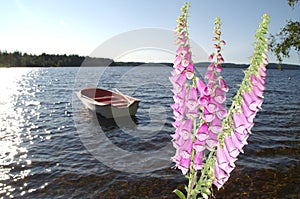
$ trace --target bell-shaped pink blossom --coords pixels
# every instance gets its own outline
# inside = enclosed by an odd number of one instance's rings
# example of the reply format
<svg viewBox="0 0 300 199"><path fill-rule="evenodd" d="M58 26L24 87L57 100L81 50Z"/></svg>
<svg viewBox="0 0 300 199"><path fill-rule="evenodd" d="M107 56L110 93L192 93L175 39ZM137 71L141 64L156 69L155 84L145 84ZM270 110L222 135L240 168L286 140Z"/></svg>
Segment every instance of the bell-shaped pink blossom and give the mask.
<svg viewBox="0 0 300 199"><path fill-rule="evenodd" d="M217 79L217 76L215 72L213 72L209 80L211 82L215 83Z"/></svg>
<svg viewBox="0 0 300 199"><path fill-rule="evenodd" d="M179 93L182 90L183 86L186 82L186 75L182 73L174 76L172 76L169 78L172 84L173 84L173 88L172 92L175 94Z"/></svg>
<svg viewBox="0 0 300 199"><path fill-rule="evenodd" d="M235 129L238 133L243 134L244 130L250 126L250 122L246 119L244 114L235 112L232 114L232 118L234 125Z"/></svg>
<svg viewBox="0 0 300 199"><path fill-rule="evenodd" d="M251 82L252 86L252 89L256 95L262 98L263 98L263 91L267 88L264 86L264 82L260 81L262 80L258 78L261 76L256 77L253 73L250 77Z"/></svg>
<svg viewBox="0 0 300 199"><path fill-rule="evenodd" d="M174 62L174 66L175 68L182 63L181 62L182 59L180 55L176 55Z"/></svg>
<svg viewBox="0 0 300 199"><path fill-rule="evenodd" d="M213 88L212 84L209 84L204 88L203 93L204 95L208 96L212 94L213 92Z"/></svg>
<svg viewBox="0 0 300 199"><path fill-rule="evenodd" d="M186 59L182 59L181 64L182 66L186 68L190 63L190 60Z"/></svg>
<svg viewBox="0 0 300 199"><path fill-rule="evenodd" d="M210 96L205 96L205 95L201 97L200 97L198 101L198 103L202 106L206 106L210 100Z"/></svg>
<svg viewBox="0 0 300 199"><path fill-rule="evenodd" d="M183 84L182 87L181 91L175 95L178 100L179 104L180 102L182 105L185 100L186 96L186 91L187 89L185 84Z"/></svg>
<svg viewBox="0 0 300 199"><path fill-rule="evenodd" d="M229 165L232 169L235 168L235 160L236 162L237 158L233 157L229 154L229 149L228 151L227 147L225 143L223 147L221 147L225 150L221 151L225 153L224 154L229 163ZM229 173L231 169L228 168L228 171ZM227 173L227 170L225 170L226 171Z"/></svg>
<svg viewBox="0 0 300 199"><path fill-rule="evenodd" d="M226 181L223 182L222 180L218 180L216 177L213 182L213 183L217 188L219 190L222 188L225 182ZM215 170L214 172L216 172Z"/></svg>
<svg viewBox="0 0 300 199"><path fill-rule="evenodd" d="M182 107L180 104L176 103L174 104L172 104L171 107L173 110L174 117L177 119L182 119L184 116L185 110L186 108L185 103Z"/></svg>
<svg viewBox="0 0 300 199"><path fill-rule="evenodd" d="M225 62L223 58L223 57L219 59L220 64L221 63L224 63Z"/></svg>
<svg viewBox="0 0 300 199"><path fill-rule="evenodd" d="M221 40L220 43L222 45L226 45L226 42L223 40Z"/></svg>
<svg viewBox="0 0 300 199"><path fill-rule="evenodd" d="M186 68L182 65L180 64L178 65L177 65L175 69L175 73L178 74L184 73L185 69Z"/></svg>
<svg viewBox="0 0 300 199"><path fill-rule="evenodd" d="M215 114L210 112L209 112L205 107L202 115L202 119L207 122L211 122L215 117Z"/></svg>
<svg viewBox="0 0 300 199"><path fill-rule="evenodd" d="M189 51L189 48L187 48L187 52L183 55L183 58L190 61L191 62L192 55L191 54Z"/></svg>
<svg viewBox="0 0 300 199"><path fill-rule="evenodd" d="M185 152L187 153L183 153L188 157L189 157L191 156L187 156L191 154L193 145L192 137L191 136L187 139L184 139L183 137L184 142L182 143L180 147L180 151Z"/></svg>
<svg viewBox="0 0 300 199"><path fill-rule="evenodd" d="M207 123L203 123L199 128L197 131L196 136L197 140L201 141L205 141L208 137L208 127Z"/></svg>
<svg viewBox="0 0 300 199"><path fill-rule="evenodd" d="M178 167L182 172L183 175L186 175L189 169L190 163L190 158L181 158L179 163Z"/></svg>
<svg viewBox="0 0 300 199"><path fill-rule="evenodd" d="M239 150L232 141L231 137L230 136L226 136L224 139L225 144L229 154L232 158L236 158L239 154L240 152Z"/></svg>
<svg viewBox="0 0 300 199"><path fill-rule="evenodd" d="M264 65L268 65L269 62L267 58L265 58L264 60L263 58L263 63Z"/></svg>
<svg viewBox="0 0 300 199"><path fill-rule="evenodd" d="M213 71L215 67L215 64L214 63L210 63L207 69L209 71Z"/></svg>
<svg viewBox="0 0 300 199"><path fill-rule="evenodd" d="M253 86L257 87L260 91L264 91L265 89L264 83L262 83L262 81L257 77L261 77L260 76L256 77L253 73L250 77L251 82L252 86Z"/></svg>
<svg viewBox="0 0 300 199"><path fill-rule="evenodd" d="M187 79L192 79L194 76L194 65L191 63L189 63L186 68L186 75Z"/></svg>
<svg viewBox="0 0 300 199"><path fill-rule="evenodd" d="M266 65L268 65L264 63L260 63L259 67L263 69L265 72L266 70Z"/></svg>
<svg viewBox="0 0 300 199"><path fill-rule="evenodd" d="M208 151L209 150L210 150L217 146L218 144L218 139L216 134L211 131L208 132L208 137L206 141Z"/></svg>
<svg viewBox="0 0 300 199"><path fill-rule="evenodd" d="M193 123L192 119L187 119L184 123L183 125L180 133L181 135L185 140L191 137L191 134Z"/></svg>
<svg viewBox="0 0 300 199"><path fill-rule="evenodd" d="M224 118L227 116L227 111L221 103L218 107L218 109L215 114L216 114L217 117L222 120Z"/></svg>
<svg viewBox="0 0 300 199"><path fill-rule="evenodd" d="M260 76L265 77L266 77L267 73L266 75L266 71L265 71L261 68L259 68L258 71Z"/></svg>
<svg viewBox="0 0 300 199"><path fill-rule="evenodd" d="M263 77L259 75L258 74L257 79L263 86L265 83L265 77Z"/></svg>
<svg viewBox="0 0 300 199"><path fill-rule="evenodd" d="M193 146L193 147L197 152L201 152L205 150L206 146L205 148L205 142L206 144L205 140L203 141L201 141L197 139L194 143Z"/></svg>
<svg viewBox="0 0 300 199"><path fill-rule="evenodd" d="M250 110L256 111L262 108L261 107L261 106L263 102L264 101L253 93L255 92L245 92L242 94L244 102L248 105Z"/></svg>
<svg viewBox="0 0 300 199"><path fill-rule="evenodd" d="M246 103L242 103L241 110L242 108L242 112L249 123L253 123L253 121L256 115L256 112L252 110L250 110Z"/></svg>
<svg viewBox="0 0 300 199"><path fill-rule="evenodd" d="M189 110L194 110L197 106L198 105L197 100L198 97L196 88L192 87L189 90L188 95L187 102L186 100L186 105Z"/></svg>
<svg viewBox="0 0 300 199"><path fill-rule="evenodd" d="M235 132L234 131L231 135L231 139L233 143L239 151L243 153L242 147L243 148L245 144L239 140L236 136Z"/></svg>
<svg viewBox="0 0 300 199"><path fill-rule="evenodd" d="M250 80L252 84L253 85L257 85L259 82L255 74L251 74L250 76Z"/></svg>
<svg viewBox="0 0 300 199"><path fill-rule="evenodd" d="M264 98L263 94L264 92L265 91L261 90L262 89L257 86L252 86L252 91L254 94L255 95L260 98Z"/></svg>
<svg viewBox="0 0 300 199"><path fill-rule="evenodd" d="M245 133L242 134L235 132L234 133L236 137L243 145L247 145L248 144L247 140L249 136L249 134Z"/></svg>
<svg viewBox="0 0 300 199"><path fill-rule="evenodd" d="M220 78L219 82L219 86L224 92L228 92L229 89L225 82L223 78Z"/></svg>
<svg viewBox="0 0 300 199"><path fill-rule="evenodd" d="M203 96L204 89L206 86L204 82L198 78L197 77L196 82L197 89L201 96Z"/></svg>
<svg viewBox="0 0 300 199"><path fill-rule="evenodd" d="M219 188L221 188L223 185L228 179L230 175L226 173L223 169L222 170L216 162L215 168L214 166L214 170L215 178L218 183L219 185L220 183L220 186L216 185L214 181L214 184Z"/></svg>
<svg viewBox="0 0 300 199"><path fill-rule="evenodd" d="M222 58L222 57L221 53L218 53L217 56L218 59Z"/></svg>
<svg viewBox="0 0 300 199"><path fill-rule="evenodd" d="M193 164L193 169L195 169L197 171L202 169L203 167L202 161L203 159L203 153L199 151L198 150L195 154Z"/></svg>
<svg viewBox="0 0 300 199"><path fill-rule="evenodd" d="M210 100L206 106L206 109L211 113L215 113L218 109L218 103L212 100Z"/></svg>
<svg viewBox="0 0 300 199"><path fill-rule="evenodd" d="M208 61L210 61L214 58L214 54L210 54L208 58Z"/></svg>
<svg viewBox="0 0 300 199"><path fill-rule="evenodd" d="M256 85L254 86L258 86L257 87L260 91L264 91L266 88L264 84L261 84L260 82Z"/></svg>
<svg viewBox="0 0 300 199"><path fill-rule="evenodd" d="M214 100L221 104L226 100L226 98L224 94L224 93L221 88L219 88L219 87L215 89L215 95Z"/></svg>
<svg viewBox="0 0 300 199"><path fill-rule="evenodd" d="M228 154L228 153L224 147L218 146L216 152L216 158L219 169L220 168L228 174L235 168L233 167L232 166L231 168L230 163L226 154Z"/></svg>
<svg viewBox="0 0 300 199"><path fill-rule="evenodd" d="M221 120L217 117L215 117L210 124L210 125L209 129L212 130L210 131L216 134L220 133L221 131L222 133L222 125Z"/></svg>
<svg viewBox="0 0 300 199"><path fill-rule="evenodd" d="M216 72L221 73L222 72L222 68L220 64L217 64L216 68Z"/></svg>
<svg viewBox="0 0 300 199"><path fill-rule="evenodd" d="M213 71L207 71L205 75L205 79L209 80L211 77L213 73Z"/></svg>
<svg viewBox="0 0 300 199"><path fill-rule="evenodd" d="M217 78L216 73L213 71L207 71L205 76L205 80L206 79L209 81L214 83L215 81L216 83Z"/></svg>
<svg viewBox="0 0 300 199"><path fill-rule="evenodd" d="M189 109L188 110L186 113L186 116L189 118L197 118L198 116L198 109L200 109L196 106L193 110Z"/></svg>

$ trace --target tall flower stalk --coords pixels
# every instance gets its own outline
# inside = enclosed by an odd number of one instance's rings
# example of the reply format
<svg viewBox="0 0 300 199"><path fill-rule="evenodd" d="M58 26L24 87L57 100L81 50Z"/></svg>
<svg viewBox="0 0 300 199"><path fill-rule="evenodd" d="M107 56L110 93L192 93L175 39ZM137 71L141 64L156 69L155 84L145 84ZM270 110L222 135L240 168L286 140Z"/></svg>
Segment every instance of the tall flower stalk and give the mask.
<svg viewBox="0 0 300 199"><path fill-rule="evenodd" d="M255 36L257 40L255 44L255 50L249 67L245 72L245 76L228 112L224 106L226 98L225 93L229 90L223 78L220 74L222 70L221 64L225 62L221 52L222 47L226 44L221 38L221 22L219 17L215 19L213 42L213 46L215 50L208 58L212 63L208 66L204 81L194 75L194 67L190 45L188 29L188 11L191 5L187 2L181 9L182 13L177 19L177 25L175 32L177 38L176 42L178 46L170 79L173 86L172 90L174 102L171 106L172 107L175 121L171 124L175 127L175 132L172 136L172 141L176 151L175 155L172 158L176 168L179 168L189 181L187 186L185 187L186 195L181 191L176 189L174 192L181 198L194 199L200 194L200 198L208 198L211 193L211 188L213 183L219 190L230 176L230 172L234 169L238 154L243 151L242 148L246 144L250 131L254 124L253 121L257 112L261 107L263 100L263 92L265 89L266 66L268 63L266 53L267 40L265 37L268 27L268 15L264 15ZM201 171L201 175L197 174Z"/></svg>
<svg viewBox="0 0 300 199"><path fill-rule="evenodd" d="M251 129L254 125L254 119L257 113L261 108L263 101L263 93L265 89L266 67L268 63L266 52L267 52L267 38L264 36L268 33L269 15L264 14L261 22L255 36L256 39L254 53L252 57L250 65L247 70L244 71L245 75L243 79L240 87L233 99L232 103L227 116L224 120L222 125L224 129L222 133L218 135L219 143L216 152L216 163L214 169L215 176L214 183L219 190L230 176L230 172L234 169L235 165L234 163L237 159L240 152L243 152L243 148L247 143L247 139L251 133Z"/></svg>

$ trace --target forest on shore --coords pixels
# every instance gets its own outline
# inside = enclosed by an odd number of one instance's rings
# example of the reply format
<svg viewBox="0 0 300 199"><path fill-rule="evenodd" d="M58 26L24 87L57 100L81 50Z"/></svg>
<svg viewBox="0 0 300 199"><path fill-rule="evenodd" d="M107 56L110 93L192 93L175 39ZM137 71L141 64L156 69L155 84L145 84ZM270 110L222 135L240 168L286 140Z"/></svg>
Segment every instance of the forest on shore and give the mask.
<svg viewBox="0 0 300 199"><path fill-rule="evenodd" d="M49 54L43 53L39 55L35 55L24 53L17 51L11 53L4 51L0 51L0 67L59 67L94 66L130 66L153 65L162 64L170 66L174 65L171 63L155 63L133 62L115 62L114 60L107 58L98 58L86 56L73 55L69 55L63 54L64 55L53 54ZM250 65L246 64L225 63L221 65L225 68L246 68ZM282 64L282 69L300 69L300 65ZM207 67L210 62L203 62L199 63L195 63L196 66L203 67ZM277 63L270 63L267 68L275 68L273 69L279 68Z"/></svg>
<svg viewBox="0 0 300 199"><path fill-rule="evenodd" d="M0 67L56 67L77 66L81 66L82 64L86 65L95 66L105 66L110 65L113 61L112 59L104 58L98 58L88 57L76 55L70 55L62 54L64 55L53 54L49 54L43 53L39 55L35 55L24 53L17 51L11 53L4 51L0 51Z"/></svg>

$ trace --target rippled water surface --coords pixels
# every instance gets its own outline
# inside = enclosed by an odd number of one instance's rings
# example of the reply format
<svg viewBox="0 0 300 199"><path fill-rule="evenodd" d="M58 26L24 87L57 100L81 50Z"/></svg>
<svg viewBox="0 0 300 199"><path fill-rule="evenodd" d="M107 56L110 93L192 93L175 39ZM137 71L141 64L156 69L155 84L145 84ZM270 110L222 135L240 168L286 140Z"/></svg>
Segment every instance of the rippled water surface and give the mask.
<svg viewBox="0 0 300 199"><path fill-rule="evenodd" d="M141 198L176 198L172 191L176 188L183 189L183 184L187 182L178 170L171 169L172 163L168 160L174 152L170 142L170 134L174 130L171 125L172 117L169 105L173 102L168 77L171 68L162 66L149 67L124 67L102 68L97 67L65 68L0 68L0 198ZM249 145L244 148L245 153L240 155L230 179L220 191L214 190L214 196L218 198L300 198L299 184L300 178L300 70L268 70L265 97L263 108L257 115L253 129L248 141ZM85 109L74 93L82 87L95 87L116 88L126 94L139 98L141 102L136 117L124 119L106 120ZM227 98L232 97L243 76L242 69L224 69L223 75L231 89ZM198 69L201 74L205 69Z"/></svg>

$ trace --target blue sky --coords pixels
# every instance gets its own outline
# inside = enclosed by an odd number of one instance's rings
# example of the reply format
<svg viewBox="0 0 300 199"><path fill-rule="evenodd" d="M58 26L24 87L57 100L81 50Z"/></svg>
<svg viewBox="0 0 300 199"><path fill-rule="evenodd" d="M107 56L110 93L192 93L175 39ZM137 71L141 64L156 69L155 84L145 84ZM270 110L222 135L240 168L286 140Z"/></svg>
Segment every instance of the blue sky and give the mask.
<svg viewBox="0 0 300 199"><path fill-rule="evenodd" d="M172 31L176 25L175 21L180 12L180 7L186 2L182 0L104 0L80 0L76 1L70 0L0 0L0 21L1 27L0 50L18 51L36 54L46 53L57 54L69 54L90 55L99 45L113 37L133 30L147 28L160 28ZM300 2L293 10L289 7L286 0L197 0L191 0L190 19L190 37L208 53L212 50L211 41L214 17L219 16L223 24L222 29L224 39L227 43L223 53L226 62L248 63L253 50L254 34L263 13L268 13L271 17L270 32L275 34L283 27L288 19L300 20ZM291 52L291 59L284 59L284 63L300 64L300 56L295 52ZM277 62L270 54L270 61ZM134 59L136 54L132 54L130 59ZM111 48L118 48L117 44ZM137 57L136 60L142 59ZM140 56L140 52L136 56Z"/></svg>

